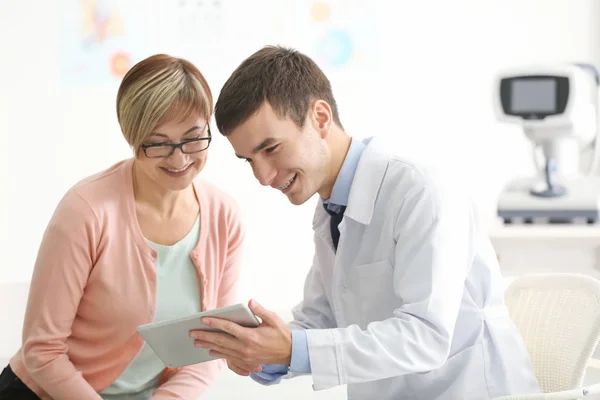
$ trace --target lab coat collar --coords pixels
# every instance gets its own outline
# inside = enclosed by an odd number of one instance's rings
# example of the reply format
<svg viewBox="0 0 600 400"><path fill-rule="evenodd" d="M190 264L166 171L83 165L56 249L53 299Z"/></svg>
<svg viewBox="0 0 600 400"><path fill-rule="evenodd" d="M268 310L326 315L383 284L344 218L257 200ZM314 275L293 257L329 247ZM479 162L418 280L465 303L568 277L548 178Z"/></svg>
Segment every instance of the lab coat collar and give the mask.
<svg viewBox="0 0 600 400"><path fill-rule="evenodd" d="M347 209L346 207L345 216L365 225L369 224L372 218L375 204L379 190L389 163L389 155L382 151L377 139L369 138L362 141L366 146L360 158L350 190ZM313 229L316 231L323 229L323 232L328 232L328 224L324 224L328 219L328 215L324 209L321 202L319 200L313 221Z"/></svg>
<svg viewBox="0 0 600 400"><path fill-rule="evenodd" d="M389 163L389 157L379 146L378 139L368 138L363 141L367 146L360 159L350 191L349 199L347 208L345 212L346 216L362 224L366 225L370 223L374 211L375 203Z"/></svg>

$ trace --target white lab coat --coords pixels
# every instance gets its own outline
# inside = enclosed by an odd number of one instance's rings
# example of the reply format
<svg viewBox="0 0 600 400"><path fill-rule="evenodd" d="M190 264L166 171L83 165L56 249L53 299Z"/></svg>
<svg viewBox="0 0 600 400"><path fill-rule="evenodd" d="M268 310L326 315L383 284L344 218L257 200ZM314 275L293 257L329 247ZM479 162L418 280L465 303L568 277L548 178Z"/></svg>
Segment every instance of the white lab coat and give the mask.
<svg viewBox="0 0 600 400"><path fill-rule="evenodd" d="M305 282L304 299L293 311L292 329L306 329L314 390L320 390L347 383L349 399L387 399L458 400L487 399L502 395L540 392L523 340L508 316L503 297L504 286L495 253L485 232L479 225L475 209L464 193L453 187L453 181L425 172L417 166L394 156L386 155L373 139L362 154L350 192L349 203L340 226L340 238L337 255L333 248L329 225L329 217L319 201L313 223L316 249L313 264Z"/></svg>

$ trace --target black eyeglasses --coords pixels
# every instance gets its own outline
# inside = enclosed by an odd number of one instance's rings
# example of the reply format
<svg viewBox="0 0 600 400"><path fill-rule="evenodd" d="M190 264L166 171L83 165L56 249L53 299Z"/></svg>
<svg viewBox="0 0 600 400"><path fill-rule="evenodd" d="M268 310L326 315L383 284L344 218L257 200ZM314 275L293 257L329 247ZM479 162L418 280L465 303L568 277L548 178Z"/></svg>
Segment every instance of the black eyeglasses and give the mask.
<svg viewBox="0 0 600 400"><path fill-rule="evenodd" d="M206 150L209 146L212 139L210 128L208 125L207 129L208 133L208 137L197 138L195 139L185 140L177 144L157 143L156 144L142 145L141 148L146 156L150 158L167 158L173 155L173 154L178 147L183 154L194 154Z"/></svg>

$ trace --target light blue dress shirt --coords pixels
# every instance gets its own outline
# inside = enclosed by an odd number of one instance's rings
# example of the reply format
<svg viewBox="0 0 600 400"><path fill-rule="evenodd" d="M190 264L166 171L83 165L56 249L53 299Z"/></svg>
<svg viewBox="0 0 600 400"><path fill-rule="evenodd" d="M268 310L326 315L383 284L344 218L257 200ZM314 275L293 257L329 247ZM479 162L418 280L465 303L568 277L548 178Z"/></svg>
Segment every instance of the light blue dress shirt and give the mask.
<svg viewBox="0 0 600 400"><path fill-rule="evenodd" d="M351 187L360 158L366 146L363 142L359 140L351 139L351 143L342 167L334 185L330 199L322 199L323 204L331 211L338 212L342 206L347 206ZM289 367L289 371L297 373L310 373L311 369L306 334L305 330L292 330L292 349L291 362ZM283 364L263 364L261 373L251 373L251 378L259 383L266 385L277 383L277 381L288 373L288 366Z"/></svg>

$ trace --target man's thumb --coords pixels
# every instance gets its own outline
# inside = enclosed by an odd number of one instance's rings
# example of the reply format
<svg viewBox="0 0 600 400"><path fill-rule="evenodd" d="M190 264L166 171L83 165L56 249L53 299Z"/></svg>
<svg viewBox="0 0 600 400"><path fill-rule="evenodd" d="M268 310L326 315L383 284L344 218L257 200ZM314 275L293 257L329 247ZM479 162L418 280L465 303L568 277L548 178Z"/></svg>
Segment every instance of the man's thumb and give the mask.
<svg viewBox="0 0 600 400"><path fill-rule="evenodd" d="M261 305L255 300L249 300L249 309L265 323L269 325L273 325L276 321L274 317L274 313L268 310Z"/></svg>

